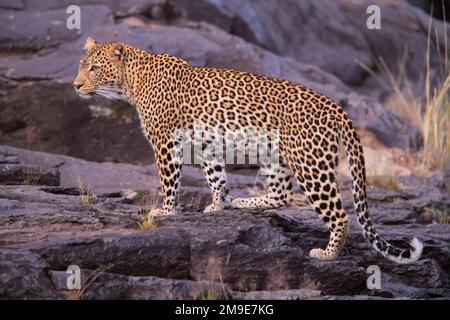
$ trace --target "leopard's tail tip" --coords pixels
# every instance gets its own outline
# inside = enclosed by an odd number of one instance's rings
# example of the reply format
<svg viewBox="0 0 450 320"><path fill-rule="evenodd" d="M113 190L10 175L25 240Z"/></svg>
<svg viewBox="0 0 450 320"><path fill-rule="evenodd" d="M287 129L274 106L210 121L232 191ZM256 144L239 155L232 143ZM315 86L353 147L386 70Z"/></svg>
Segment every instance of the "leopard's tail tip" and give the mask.
<svg viewBox="0 0 450 320"><path fill-rule="evenodd" d="M412 248L411 251L411 262L415 262L415 261L419 260L422 255L424 245L423 244L418 238L414 237L411 241L410 244Z"/></svg>
<svg viewBox="0 0 450 320"><path fill-rule="evenodd" d="M410 252L410 256L407 258L402 257L398 256L387 256L388 259L397 263L402 264L408 264L413 263L417 261L421 258L423 250L423 243L416 237L411 240L410 245L411 247Z"/></svg>

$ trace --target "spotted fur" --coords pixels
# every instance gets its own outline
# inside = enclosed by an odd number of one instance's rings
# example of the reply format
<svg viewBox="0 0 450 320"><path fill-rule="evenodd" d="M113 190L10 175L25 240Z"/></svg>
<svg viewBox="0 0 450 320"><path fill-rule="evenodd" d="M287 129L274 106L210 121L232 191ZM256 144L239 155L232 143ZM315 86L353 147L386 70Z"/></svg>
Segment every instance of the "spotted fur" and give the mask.
<svg viewBox="0 0 450 320"><path fill-rule="evenodd" d="M320 218L329 228L330 238L326 249L311 249L310 256L323 260L335 260L346 241L349 225L349 219L343 207L336 179L339 141L343 141L350 163L350 170L353 180L352 188L354 203L359 223L363 229L363 234L373 247L384 256L398 263L409 263L418 260L421 255L422 245L416 238L412 240L409 248L402 249L389 243L377 233L369 217L367 204L365 167L362 147L356 130L352 121L341 107L325 96L298 84L239 71L191 66L181 59L167 55L155 55L122 43L110 43L100 44L88 37L86 55L80 62L79 71L74 83L80 95L87 96L96 94L115 99L122 99L136 106L145 134L153 146L164 200L162 209L157 209L154 214L175 214L180 183L182 137L176 133L184 129L192 129L196 120L202 122L210 134L204 143L203 149L225 137L225 132L245 127L263 128L269 132L278 131L280 139L278 147L281 155L281 165L273 169L268 179L268 195L248 199L238 198L230 202L223 160L203 156L201 163L208 183L213 193L213 203L204 211L217 211L230 206L240 208L274 208L288 204L292 199L292 178L296 179Z"/></svg>

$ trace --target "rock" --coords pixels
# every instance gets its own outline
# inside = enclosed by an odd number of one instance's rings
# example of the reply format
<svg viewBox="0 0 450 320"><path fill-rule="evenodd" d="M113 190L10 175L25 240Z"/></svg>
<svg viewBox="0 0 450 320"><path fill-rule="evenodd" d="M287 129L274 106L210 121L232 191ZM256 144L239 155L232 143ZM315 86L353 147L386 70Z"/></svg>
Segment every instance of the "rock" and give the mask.
<svg viewBox="0 0 450 320"><path fill-rule="evenodd" d="M18 164L19 162L17 158L18 157L6 155L2 154L0 154L0 164Z"/></svg>
<svg viewBox="0 0 450 320"><path fill-rule="evenodd" d="M93 270L85 270L81 277L97 276L92 284L81 289L79 293L74 295L79 299L88 300L93 299L97 300L108 299L128 300L132 299L137 300L147 300L151 299L155 300L212 299L223 299L231 297L231 293L222 285L218 283L203 281L181 280L160 278L156 277L143 277L127 276L105 272L100 272ZM62 297L69 298L73 298L67 292L66 282L68 273L59 271L51 271L50 276L51 280Z"/></svg>
<svg viewBox="0 0 450 320"><path fill-rule="evenodd" d="M9 250L1 248L0 253L0 299L53 299L58 297L56 292L49 279L45 271L47 266L44 260L37 255L27 252L22 252L15 250Z"/></svg>
<svg viewBox="0 0 450 320"><path fill-rule="evenodd" d="M406 75L411 83L419 83L422 76L417 66L424 66L429 18L426 13L403 0L396 1L384 0L376 2L382 13L382 32L366 28L367 7L373 3L368 0L353 2L342 0L331 2L325 0L313 1L293 1L285 4L275 0L260 1L252 0L243 2L238 0L173 0L169 2L162 0L133 0L125 5L120 0L95 2L100 5L108 5L115 19L132 16L143 16L160 22L181 25L186 20L209 23L217 26L226 32L240 37L249 42L254 43L280 55L291 57L306 64L312 65L335 75L345 83L351 85L356 90L381 98L387 92L378 78L386 76L379 68L381 61L386 62L390 69L397 71L404 60ZM15 4L13 9L20 9L30 12L63 9L70 5L70 1L46 1ZM445 26L441 21L434 19L433 23L440 44L444 44ZM433 70L439 70L441 66L440 55L432 53L430 63ZM374 70L371 76L362 68L361 63ZM77 3L83 7L90 4L90 0L82 0ZM7 4L4 8L10 8L12 4ZM424 84L420 83L417 89Z"/></svg>
<svg viewBox="0 0 450 320"><path fill-rule="evenodd" d="M83 268L95 270L100 267L106 267L111 272L120 274L140 276L147 275L178 279L186 279L188 275L189 259L189 245L183 238L183 234L175 232L177 230L156 229L155 232L130 234L121 236L119 234L85 238L81 237L60 237L44 245L31 245L29 249L43 257L55 270L65 269L67 261L71 261Z"/></svg>
<svg viewBox="0 0 450 320"><path fill-rule="evenodd" d="M0 4L0 8L5 9L12 9L17 10L24 9L25 7L24 0L3 0Z"/></svg>
<svg viewBox="0 0 450 320"><path fill-rule="evenodd" d="M328 240L328 231L312 209L291 207L265 211L245 210L229 210L213 213L201 213L207 201L192 206L175 216L155 217L151 231L139 230L139 206L133 201L126 203L120 191L104 193L90 203L82 202L76 190L66 187L43 187L22 185L0 186L0 283L0 297L7 298L67 299L74 296L83 299L209 299L213 298L262 299L444 299L450 297L450 268L448 263L450 256L450 235L448 225L421 221L421 205L450 207L447 195L439 191L440 181L435 177L422 178L407 177L404 190L394 192L380 189L368 189L369 207L373 221L382 235L397 245L406 246L411 237L419 237L425 244L422 260L410 265L396 265L375 252L365 240L356 219L352 219L347 243L336 261L324 262L309 258L308 253L312 248L323 247ZM204 195L209 194L205 184L199 184L201 169L189 168L181 192L183 205L192 197L194 190ZM67 267L74 264L80 266L83 277L94 276L91 284L78 293L70 292L65 288ZM381 289L369 290L366 285L370 265L377 265L381 271ZM233 194L247 196L246 189L252 179L232 173L229 177L230 185L240 185ZM36 154L29 159L45 158L52 164L62 157L27 151L12 152L19 149L8 148L8 153L20 159L26 154ZM117 182L121 179L123 165L105 163L106 167L117 172ZM93 165L100 169L102 164L82 161L87 171ZM421 191L434 184L433 198ZM343 204L347 211L352 211L352 203L345 199ZM64 157L66 163L81 161ZM131 190L140 190L138 181L136 187L131 186ZM148 192L157 192L154 185ZM83 165L77 170L83 175Z"/></svg>
<svg viewBox="0 0 450 320"><path fill-rule="evenodd" d="M125 3L120 0L98 0L94 1L90 0L78 0L76 4L84 8L85 7L94 3L98 5L105 5L109 6L116 17L133 15L145 12L150 8L163 2L158 0L130 0ZM27 1L19 8L31 12L40 11L44 11L61 9L65 9L74 3L70 0L46 0L42 1ZM7 9L10 6L6 6Z"/></svg>
<svg viewBox="0 0 450 320"><path fill-rule="evenodd" d="M38 81L34 83L19 84L10 94L0 98L2 105L16 106L13 113L8 107L0 109L0 140L5 144L20 146L37 150L65 154L69 154L96 161L107 161L142 162L149 163L153 162L153 156L150 145L142 133L135 110L122 103L100 102L113 110L111 114L106 116L94 117L89 106L99 104L99 102L81 100L75 93L71 85L54 82ZM39 77L39 75L30 75L30 77Z"/></svg>
<svg viewBox="0 0 450 320"><path fill-rule="evenodd" d="M45 48L51 48L59 45L64 42L71 42L78 38L80 34L73 30L69 30L66 26L66 20L68 16L65 9L68 5L64 9L43 11L32 11L4 10L0 12L0 50L5 50L34 53ZM102 5L98 6L85 5L82 10L83 20L83 29L90 29L94 25L111 23L112 14L109 8ZM52 66L42 66L37 65L34 69L38 69L42 73L49 70Z"/></svg>
<svg viewBox="0 0 450 320"><path fill-rule="evenodd" d="M325 0L280 2L275 0L261 2L257 0L242 1L236 0L208 0L192 1L180 0L175 2L187 18L197 21L205 21L216 25L229 32L277 53L317 67L335 75L345 83L357 88L369 83L379 90L383 89L383 84L377 83L380 77L385 77L379 67L381 61L386 62L391 71L399 71L401 60L405 62L405 76L412 83L420 83L416 89L423 84L420 80L423 75L417 66L424 66L429 18L426 13L403 0L393 2L389 0L376 1L381 13L382 30L369 30L366 26L366 21L369 16L366 11L373 2L366 0L357 2L344 0L330 2ZM433 23L440 44L444 44L445 24L434 18ZM438 53L433 53L430 62L432 69L438 71L443 65ZM370 75L362 68L361 63L373 69L375 75ZM367 92L368 85L362 91ZM447 36L450 30L447 26ZM206 10L197 10L202 7Z"/></svg>
<svg viewBox="0 0 450 320"><path fill-rule="evenodd" d="M37 167L18 164L0 164L0 184L10 185L15 184L43 185L49 185L54 186L59 185L59 172L56 170L44 170Z"/></svg>
<svg viewBox="0 0 450 320"><path fill-rule="evenodd" d="M253 291L243 292L233 291L233 299L254 300L305 300L317 298L321 296L321 292L316 290L308 289L292 289L290 290L284 290L262 291Z"/></svg>
<svg viewBox="0 0 450 320"><path fill-rule="evenodd" d="M0 146L0 153L14 153L19 161L33 168L41 168L44 172L49 171L58 171L61 186L69 188L76 188L83 187L89 189L95 193L102 193L115 191L120 192L121 190L130 189L131 185L139 190L145 190L158 183L155 166L138 166L129 164L97 163L60 155L54 155L42 152L36 152L5 146Z"/></svg>
<svg viewBox="0 0 450 320"><path fill-rule="evenodd" d="M2 154L0 150L0 184L7 185L21 184L36 185L42 185L57 186L60 182L60 176L57 168L49 169L51 168L43 168L36 166L24 164L21 164L16 156L9 155L6 153Z"/></svg>

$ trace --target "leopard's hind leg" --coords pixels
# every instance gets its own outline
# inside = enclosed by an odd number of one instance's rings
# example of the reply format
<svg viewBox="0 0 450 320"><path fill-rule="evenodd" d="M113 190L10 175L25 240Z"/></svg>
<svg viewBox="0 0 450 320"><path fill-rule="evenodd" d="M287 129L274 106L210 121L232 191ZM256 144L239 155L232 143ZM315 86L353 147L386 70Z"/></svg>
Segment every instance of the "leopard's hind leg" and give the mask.
<svg viewBox="0 0 450 320"><path fill-rule="evenodd" d="M212 212L222 210L229 206L230 200L228 195L229 191L225 169L225 162L221 153L214 149L214 141L219 138L212 135L208 139L202 142L201 154L200 155L201 165L208 185L212 193L212 203L204 209L204 212Z"/></svg>
<svg viewBox="0 0 450 320"><path fill-rule="evenodd" d="M268 193L265 195L257 197L243 198L236 198L232 200L231 205L234 208L255 208L266 209L277 208L289 204L293 199L293 190L292 180L293 176L291 171L287 165L281 162L278 166L273 165L266 169L269 174L267 178L267 185Z"/></svg>
<svg viewBox="0 0 450 320"><path fill-rule="evenodd" d="M290 152L289 160L289 164L302 189L321 220L325 222L330 232L330 238L326 248L324 249L317 248L310 251L310 256L322 260L335 260L339 254L345 243L347 236L349 225L349 219L342 206L341 198L336 179L335 169L337 161L337 143L331 138L332 147L319 150L318 148L308 148L312 145L307 142L303 144L299 143L299 147ZM323 137L315 136L318 139L330 139Z"/></svg>

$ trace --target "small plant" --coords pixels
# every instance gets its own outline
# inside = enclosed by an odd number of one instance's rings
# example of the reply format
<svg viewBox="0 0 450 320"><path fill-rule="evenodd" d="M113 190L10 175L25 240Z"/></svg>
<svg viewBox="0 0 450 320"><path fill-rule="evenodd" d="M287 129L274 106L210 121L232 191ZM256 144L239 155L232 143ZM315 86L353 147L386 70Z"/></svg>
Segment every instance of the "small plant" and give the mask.
<svg viewBox="0 0 450 320"><path fill-rule="evenodd" d="M139 208L138 213L142 215L138 224L141 231L149 231L155 229L157 226L155 219L156 215L152 213L152 210L155 209L158 202L158 192L151 192L144 197Z"/></svg>
<svg viewBox="0 0 450 320"><path fill-rule="evenodd" d="M79 179L78 182L78 188L79 192L80 202L82 205L89 205L93 204L93 198L89 186L85 186Z"/></svg>
<svg viewBox="0 0 450 320"><path fill-rule="evenodd" d="M450 102L449 98L450 82L450 73L445 80L434 91L428 101L426 110L423 119L422 131L424 139L424 143L423 160L424 164L428 164L435 168L442 170L446 169L450 161Z"/></svg>
<svg viewBox="0 0 450 320"><path fill-rule="evenodd" d="M155 222L155 215L153 214L150 211L146 213L145 214L143 218L142 217L138 224L141 231L150 231L156 228L157 226L157 224Z"/></svg>
<svg viewBox="0 0 450 320"><path fill-rule="evenodd" d="M110 269L112 265L110 264L108 265L99 267L86 277L82 283L80 289L74 289L70 290L69 300L79 300L81 299L83 294L92 284L98 277L109 269Z"/></svg>
<svg viewBox="0 0 450 320"><path fill-rule="evenodd" d="M447 75L432 92L431 85L431 80L432 72L430 68L430 51L432 28L432 19L430 18L428 29L426 69L425 98L426 107L423 119L422 131L424 138L424 156L423 161L440 170L445 170L449 164L450 160L450 103L449 99L450 81L450 69L448 60L447 25L444 15L444 47L445 67L444 71ZM436 47L440 49L439 37L436 36ZM438 53L441 53L439 49Z"/></svg>
<svg viewBox="0 0 450 320"><path fill-rule="evenodd" d="M397 75L395 75L386 62L381 58L376 61L377 68L383 72L387 79L386 85L392 92L385 104L393 113L421 129L423 138L423 149L421 153L421 164L416 173L420 175L427 175L430 169L445 170L450 162L450 100L449 96L450 84L450 65L448 60L449 54L448 50L446 22L444 18L444 45L440 43L436 30L434 47L438 48L438 55L443 59L444 65L440 72L443 76L440 81L436 70L430 68L432 35L432 19L431 17L428 27L427 47L425 63L425 72L423 78L423 93L418 95L414 94L413 86L406 76L406 65L407 57L406 53L399 63ZM371 74L376 76L374 71L368 66L362 63L361 67ZM442 55L440 48L444 47ZM381 79L383 84L386 80Z"/></svg>
<svg viewBox="0 0 450 320"><path fill-rule="evenodd" d="M36 170L32 168L28 167L27 167L24 172L23 175L23 183L30 186L37 186L42 176L42 172L40 170Z"/></svg>
<svg viewBox="0 0 450 320"><path fill-rule="evenodd" d="M206 288L206 291L203 290L201 294L194 299L196 300L216 300L223 299L228 300L231 298L229 294L229 293L225 287L222 276L219 272L218 276L220 284L220 290L218 287L213 285L209 283Z"/></svg>
<svg viewBox="0 0 450 320"><path fill-rule="evenodd" d="M439 220L439 224L446 225L450 224L450 215L447 213L443 213Z"/></svg>
<svg viewBox="0 0 450 320"><path fill-rule="evenodd" d="M450 224L450 207L446 205L440 205L435 208L435 219L439 224L446 225Z"/></svg>
<svg viewBox="0 0 450 320"><path fill-rule="evenodd" d="M393 191L400 191L401 187L397 180L394 177L390 176L368 176L367 181L368 185L376 187Z"/></svg>
<svg viewBox="0 0 450 320"><path fill-rule="evenodd" d="M204 290L199 296L197 296L195 300L218 300L220 297L219 293L216 291L219 291L215 287L208 285L206 289L206 293Z"/></svg>
<svg viewBox="0 0 450 320"><path fill-rule="evenodd" d="M442 225L449 225L450 223L450 206L447 204L442 204L431 207L428 207L424 208L423 217L427 222L432 222L432 221Z"/></svg>

